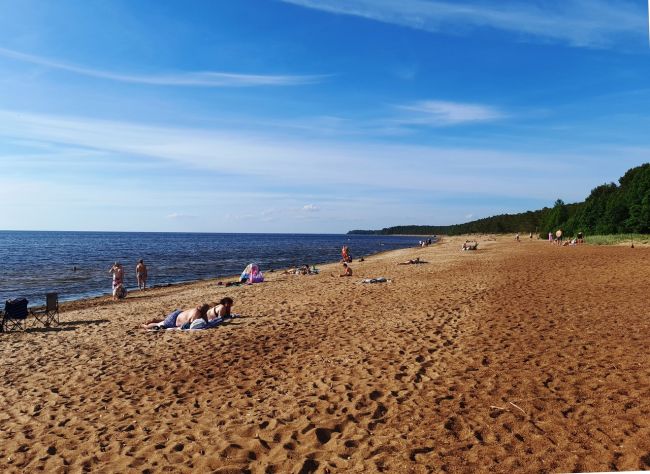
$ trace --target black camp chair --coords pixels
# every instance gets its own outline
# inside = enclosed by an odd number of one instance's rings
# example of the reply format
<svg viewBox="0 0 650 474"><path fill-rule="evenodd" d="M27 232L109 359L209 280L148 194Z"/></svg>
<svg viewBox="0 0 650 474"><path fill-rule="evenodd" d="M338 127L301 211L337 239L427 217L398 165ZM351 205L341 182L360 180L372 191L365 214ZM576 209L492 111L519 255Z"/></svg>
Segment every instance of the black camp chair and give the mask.
<svg viewBox="0 0 650 474"><path fill-rule="evenodd" d="M37 310L32 310L31 312L37 321L48 327L54 323L58 325L59 323L59 314L58 293L54 292L46 293L46 304L44 308Z"/></svg>
<svg viewBox="0 0 650 474"><path fill-rule="evenodd" d="M2 324L0 328L3 332L10 330L19 329L24 331L26 328L27 318L29 313L27 308L28 300L24 298L19 298L11 300L6 300L2 320Z"/></svg>

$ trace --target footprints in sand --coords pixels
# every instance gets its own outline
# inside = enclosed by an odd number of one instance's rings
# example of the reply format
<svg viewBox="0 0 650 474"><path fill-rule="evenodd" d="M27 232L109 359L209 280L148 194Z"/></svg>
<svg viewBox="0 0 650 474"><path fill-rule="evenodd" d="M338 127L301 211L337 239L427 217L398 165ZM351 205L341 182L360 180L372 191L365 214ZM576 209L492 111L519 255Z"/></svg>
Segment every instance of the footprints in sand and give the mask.
<svg viewBox="0 0 650 474"><path fill-rule="evenodd" d="M424 269L432 278L396 278L390 286L368 287L334 279L329 286L317 278L274 282L270 292L262 285L244 289L236 297L248 317L238 326L223 326L218 332L201 334L157 334L142 338L140 333L121 330L137 317L120 306L109 322L81 334L30 335L34 358L3 367L2 397L17 401L0 414L0 469L9 472L95 472L110 464L110 471L154 473L169 467L175 472L260 473L519 471L558 472L576 469L650 469L650 408L647 402L647 364L634 357L643 351L644 305L625 312L644 290L640 287L628 289L605 275L610 303L595 307L579 295L602 295L599 272L590 273L590 288L580 274L581 261L554 261L545 257L522 264L486 252L458 262L450 259ZM23 346L8 339L0 355L7 358L22 354ZM196 300L189 292L180 302L170 298L155 304L157 311ZM380 275L396 267L379 263L375 268ZM639 328L634 336L619 328L626 325ZM545 277L548 266L557 270L550 279ZM579 282L582 293L566 290ZM188 355L177 358L180 348ZM636 351L621 350L632 345Z"/></svg>

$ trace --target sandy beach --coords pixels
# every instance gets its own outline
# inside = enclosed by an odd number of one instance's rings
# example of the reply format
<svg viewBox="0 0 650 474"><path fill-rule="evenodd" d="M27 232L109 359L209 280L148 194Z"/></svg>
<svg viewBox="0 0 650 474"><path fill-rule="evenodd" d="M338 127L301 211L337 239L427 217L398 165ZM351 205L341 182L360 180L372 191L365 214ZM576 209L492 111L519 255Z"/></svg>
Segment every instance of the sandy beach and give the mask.
<svg viewBox="0 0 650 474"><path fill-rule="evenodd" d="M352 264L354 277L339 279L340 265L325 265L317 276L267 274L267 283L225 289L212 280L135 293L118 303L102 298L64 304L60 328L0 335L2 385L0 389L0 471L5 472L206 472L231 473L338 472L552 472L650 469L650 304L650 248L578 246L564 249L539 240L479 237L479 251L460 252L461 238L451 238L431 247L388 252ZM230 295L242 317L213 330L144 332L137 326L147 319L219 299ZM362 285L361 279L384 276L391 282ZM418 257L427 264L397 266L397 262Z"/></svg>

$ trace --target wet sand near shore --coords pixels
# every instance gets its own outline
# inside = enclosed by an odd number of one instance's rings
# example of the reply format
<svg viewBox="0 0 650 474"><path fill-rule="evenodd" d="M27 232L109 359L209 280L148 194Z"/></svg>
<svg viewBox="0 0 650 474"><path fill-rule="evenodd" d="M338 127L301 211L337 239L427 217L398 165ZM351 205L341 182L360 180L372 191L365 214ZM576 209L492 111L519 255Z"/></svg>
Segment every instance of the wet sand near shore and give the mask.
<svg viewBox="0 0 650 474"><path fill-rule="evenodd" d="M0 335L0 401L0 471L5 472L187 472L252 473L317 472L552 472L650 469L650 303L650 248L604 247L556 247L543 241L482 238L477 252L459 252L463 238L451 238L428 248L398 250L353 263L354 277L339 278L340 265L325 265L318 276L270 275L264 284L224 289L209 281L150 290L115 303L103 298L65 304L59 329ZM226 295L235 298L234 311L244 316L214 330L145 332L136 328L144 320L204 302L215 301ZM392 282L361 285L361 279L384 276ZM399 266L395 263L417 257L429 263Z"/></svg>

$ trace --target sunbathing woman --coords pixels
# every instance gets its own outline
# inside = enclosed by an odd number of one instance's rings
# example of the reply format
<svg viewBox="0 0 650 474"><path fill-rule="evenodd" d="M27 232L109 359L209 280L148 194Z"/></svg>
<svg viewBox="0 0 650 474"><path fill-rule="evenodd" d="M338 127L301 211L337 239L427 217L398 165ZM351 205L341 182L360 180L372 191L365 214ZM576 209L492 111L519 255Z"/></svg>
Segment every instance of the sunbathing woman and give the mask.
<svg viewBox="0 0 650 474"><path fill-rule="evenodd" d="M207 322L207 313L209 308L209 304L204 304L195 308L183 311L181 310L176 310L168 315L165 319L159 319L150 321L141 325L145 329L160 329L179 328L187 323L191 323L196 320L203 319Z"/></svg>
<svg viewBox="0 0 650 474"><path fill-rule="evenodd" d="M219 304L213 307L208 310L206 315L208 322L218 318L227 318L231 316L231 309L234 303L233 299L229 297L225 297L220 300Z"/></svg>

